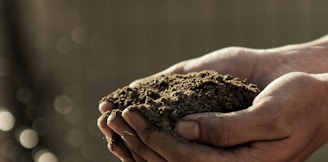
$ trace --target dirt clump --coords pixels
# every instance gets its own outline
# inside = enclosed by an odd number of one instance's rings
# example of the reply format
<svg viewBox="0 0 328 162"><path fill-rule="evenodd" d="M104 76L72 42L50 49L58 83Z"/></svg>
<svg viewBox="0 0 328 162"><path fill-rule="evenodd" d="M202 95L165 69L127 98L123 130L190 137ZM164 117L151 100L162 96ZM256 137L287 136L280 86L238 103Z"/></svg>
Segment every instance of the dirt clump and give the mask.
<svg viewBox="0 0 328 162"><path fill-rule="evenodd" d="M173 130L176 122L186 115L205 112L220 112L224 113L236 111L244 109L252 105L252 102L255 97L260 91L256 85L233 77L229 75L222 75L212 70L207 70L205 71L188 73L186 74L162 75L144 80L139 84L133 88L126 86L122 88L118 89L102 99L102 101L107 101L113 103L113 110L117 111L121 111L127 108L137 112L143 116L160 130L174 134Z"/></svg>

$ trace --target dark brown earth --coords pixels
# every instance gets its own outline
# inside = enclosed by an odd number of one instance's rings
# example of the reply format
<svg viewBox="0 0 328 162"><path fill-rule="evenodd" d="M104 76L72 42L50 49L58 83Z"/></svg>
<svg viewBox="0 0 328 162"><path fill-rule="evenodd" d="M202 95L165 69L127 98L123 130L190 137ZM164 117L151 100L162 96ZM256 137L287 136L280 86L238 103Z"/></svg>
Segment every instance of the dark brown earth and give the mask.
<svg viewBox="0 0 328 162"><path fill-rule="evenodd" d="M161 131L166 131L172 133L176 122L186 115L205 112L220 112L224 113L241 110L251 106L253 100L260 91L255 84L251 84L229 75L221 75L214 71L203 71L184 74L178 74L167 76L163 75L142 81L140 84L133 88L126 86L113 92L101 100L113 103L113 108L121 111L127 108L138 112Z"/></svg>

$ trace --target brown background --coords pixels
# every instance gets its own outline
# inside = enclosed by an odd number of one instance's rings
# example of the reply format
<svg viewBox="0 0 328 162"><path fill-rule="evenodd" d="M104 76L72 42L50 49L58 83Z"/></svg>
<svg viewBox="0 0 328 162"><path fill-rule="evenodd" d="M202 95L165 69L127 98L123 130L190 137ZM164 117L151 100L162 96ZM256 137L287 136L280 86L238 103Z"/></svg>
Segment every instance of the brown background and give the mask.
<svg viewBox="0 0 328 162"><path fill-rule="evenodd" d="M179 61L199 56L218 49L229 46L243 46L255 48L270 48L293 43L298 43L312 40L328 33L328 0L253 0L249 1L241 0L138 0L17 0L10 4L1 1L0 6L3 22L0 26L0 52L2 67L11 67L16 64L18 68L6 68L6 75L0 76L1 86L1 106L7 107L16 115L17 121L15 129L22 125L26 125L36 130L40 136L40 142L38 147L44 147L52 151L57 157L60 162L81 162L118 161L106 151L106 144L96 126L96 120L98 116L97 103L100 98L110 92L134 80L157 72ZM19 155L30 156L34 150L17 149L15 157L5 155L4 151L0 152L0 161L16 161ZM308 161L325 161L328 157L323 147L322 153L318 152ZM14 139L15 130L8 132L0 132L0 140ZM14 31L3 23L8 22L8 16L16 27ZM19 54L21 61L14 60L11 55ZM7 13L14 10L16 14Z"/></svg>

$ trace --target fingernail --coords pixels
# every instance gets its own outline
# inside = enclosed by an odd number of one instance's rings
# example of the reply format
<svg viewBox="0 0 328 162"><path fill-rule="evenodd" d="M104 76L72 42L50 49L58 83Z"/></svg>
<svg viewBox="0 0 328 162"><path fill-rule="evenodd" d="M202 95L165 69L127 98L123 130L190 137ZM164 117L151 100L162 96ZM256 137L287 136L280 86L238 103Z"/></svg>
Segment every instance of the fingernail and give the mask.
<svg viewBox="0 0 328 162"><path fill-rule="evenodd" d="M200 135L199 128L199 124L197 122L190 120L181 120L176 124L175 131L183 137L189 140L198 140Z"/></svg>
<svg viewBox="0 0 328 162"><path fill-rule="evenodd" d="M104 102L100 102L98 108L101 113L105 113L106 111L110 110L110 103L106 101L102 101Z"/></svg>
<svg viewBox="0 0 328 162"><path fill-rule="evenodd" d="M106 118L109 118L107 117L111 114L111 110L109 110L104 113Z"/></svg>
<svg viewBox="0 0 328 162"><path fill-rule="evenodd" d="M106 112L106 115L108 115L107 118L107 123L111 123L111 120L112 122L115 118L120 117L121 117L122 111L118 109L113 109L115 110L110 110L112 111L107 114Z"/></svg>
<svg viewBox="0 0 328 162"><path fill-rule="evenodd" d="M138 127L138 129L147 127L147 126L146 122L145 122L143 117L138 114L137 112L131 111L127 109L125 109L122 114L122 115L125 120L132 128L137 129Z"/></svg>

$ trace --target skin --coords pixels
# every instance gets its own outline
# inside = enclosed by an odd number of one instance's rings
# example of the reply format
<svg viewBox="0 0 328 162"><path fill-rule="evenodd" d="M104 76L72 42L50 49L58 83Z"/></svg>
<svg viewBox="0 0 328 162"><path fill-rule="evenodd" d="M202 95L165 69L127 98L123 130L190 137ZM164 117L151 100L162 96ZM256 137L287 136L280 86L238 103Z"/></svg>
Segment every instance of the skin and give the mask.
<svg viewBox="0 0 328 162"><path fill-rule="evenodd" d="M311 42L265 50L236 47L225 48L200 57L178 63L161 72L154 75L165 74L184 73L209 69L214 69L221 73L227 73L242 78L246 78L251 82L258 84L263 90L254 100L253 105L245 110L229 113L204 113L189 115L180 120L176 125L176 132L183 137L197 143L183 143L170 136L158 131L142 117L126 108L121 115L112 113L107 117L105 112L111 109L111 103L102 102L99 106L99 110L103 115L98 118L98 126L111 144L109 150L123 161L225 161L304 161L316 150L328 141L328 121L327 117L328 105L328 36ZM112 142L113 132L117 133L124 140ZM141 80L137 80L129 86L135 86Z"/></svg>

